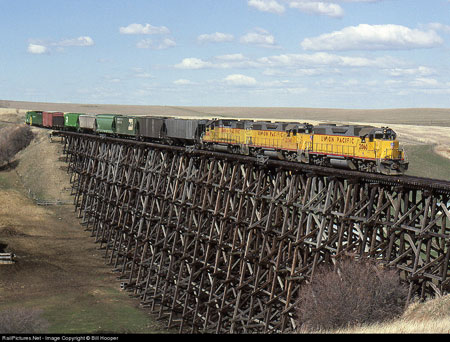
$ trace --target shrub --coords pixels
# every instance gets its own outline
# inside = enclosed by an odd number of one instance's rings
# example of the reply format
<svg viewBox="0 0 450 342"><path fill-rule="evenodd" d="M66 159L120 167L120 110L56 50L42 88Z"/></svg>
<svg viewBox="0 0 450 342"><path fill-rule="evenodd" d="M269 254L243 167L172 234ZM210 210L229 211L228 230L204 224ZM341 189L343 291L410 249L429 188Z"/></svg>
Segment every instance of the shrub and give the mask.
<svg viewBox="0 0 450 342"><path fill-rule="evenodd" d="M297 306L298 325L302 331L321 330L329 330L361 324L366 324L384 321L398 316L404 311L408 292L407 287L401 283L398 273L394 270L384 269L372 262L347 259L337 262L334 267L328 266L319 267L311 282L302 286Z"/></svg>
<svg viewBox="0 0 450 342"><path fill-rule="evenodd" d="M41 317L42 310L33 309L25 308L11 308L0 312L0 333L8 334L21 333L40 333L45 332L49 324L45 319Z"/></svg>
<svg viewBox="0 0 450 342"><path fill-rule="evenodd" d="M29 144L33 138L33 134L30 127L26 125L15 125L9 126L0 129L0 166L5 164L9 164L13 157L20 151L29 145Z"/></svg>

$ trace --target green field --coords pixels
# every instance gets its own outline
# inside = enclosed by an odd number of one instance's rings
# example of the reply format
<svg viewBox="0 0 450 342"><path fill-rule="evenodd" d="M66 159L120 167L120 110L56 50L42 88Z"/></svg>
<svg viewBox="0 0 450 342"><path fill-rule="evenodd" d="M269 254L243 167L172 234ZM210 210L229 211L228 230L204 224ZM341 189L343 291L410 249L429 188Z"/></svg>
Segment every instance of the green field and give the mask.
<svg viewBox="0 0 450 342"><path fill-rule="evenodd" d="M408 145L404 147L409 161L409 169L407 175L424 177L437 179L450 180L450 160L437 154L433 150L433 145Z"/></svg>
<svg viewBox="0 0 450 342"><path fill-rule="evenodd" d="M157 334L171 333L161 323L156 321L147 313L138 307L135 299L129 298L124 294L110 288L82 293L75 291L68 291L43 297L38 295L35 299L27 301L10 302L7 307L19 308L27 308L31 310L40 309L40 318L47 322L46 333L53 334L107 333L124 334L128 333ZM1 310L7 308L0 305Z"/></svg>

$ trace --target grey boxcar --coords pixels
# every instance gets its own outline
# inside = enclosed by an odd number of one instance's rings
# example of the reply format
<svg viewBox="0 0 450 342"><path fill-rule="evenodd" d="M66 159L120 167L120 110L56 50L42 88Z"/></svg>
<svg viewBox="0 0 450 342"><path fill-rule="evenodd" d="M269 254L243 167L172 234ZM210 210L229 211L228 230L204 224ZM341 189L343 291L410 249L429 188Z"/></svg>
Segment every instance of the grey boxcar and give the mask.
<svg viewBox="0 0 450 342"><path fill-rule="evenodd" d="M80 131L84 132L88 132L93 131L96 129L96 116L94 115L80 115L78 119L79 121L79 127Z"/></svg>

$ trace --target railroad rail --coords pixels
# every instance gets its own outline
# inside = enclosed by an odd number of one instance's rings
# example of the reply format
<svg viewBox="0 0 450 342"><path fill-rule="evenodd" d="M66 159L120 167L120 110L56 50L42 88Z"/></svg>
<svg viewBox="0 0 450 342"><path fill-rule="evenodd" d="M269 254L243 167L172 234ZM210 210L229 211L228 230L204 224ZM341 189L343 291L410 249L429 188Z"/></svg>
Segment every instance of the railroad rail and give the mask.
<svg viewBox="0 0 450 342"><path fill-rule="evenodd" d="M119 272L123 287L139 298L142 305L147 306L182 332L285 332L296 330L295 305L302 284L310 279L317 268L345 256L376 259L385 266L398 269L402 277L409 285L409 298L442 295L450 290L450 182L405 176L390 176L338 169L332 169L297 163L201 150L190 147L170 146L124 139L67 132L59 132L64 144L76 210L82 222L104 250L108 262Z"/></svg>

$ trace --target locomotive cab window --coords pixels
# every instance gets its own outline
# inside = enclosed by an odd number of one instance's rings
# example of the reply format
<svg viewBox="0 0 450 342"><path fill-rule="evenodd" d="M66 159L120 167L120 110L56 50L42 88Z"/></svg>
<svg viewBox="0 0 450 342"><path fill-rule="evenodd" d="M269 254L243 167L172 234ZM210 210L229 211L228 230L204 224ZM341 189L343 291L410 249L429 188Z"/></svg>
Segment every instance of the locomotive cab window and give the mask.
<svg viewBox="0 0 450 342"><path fill-rule="evenodd" d="M388 140L395 140L396 138L396 133L390 129L389 129L384 132L384 136L383 139Z"/></svg>

